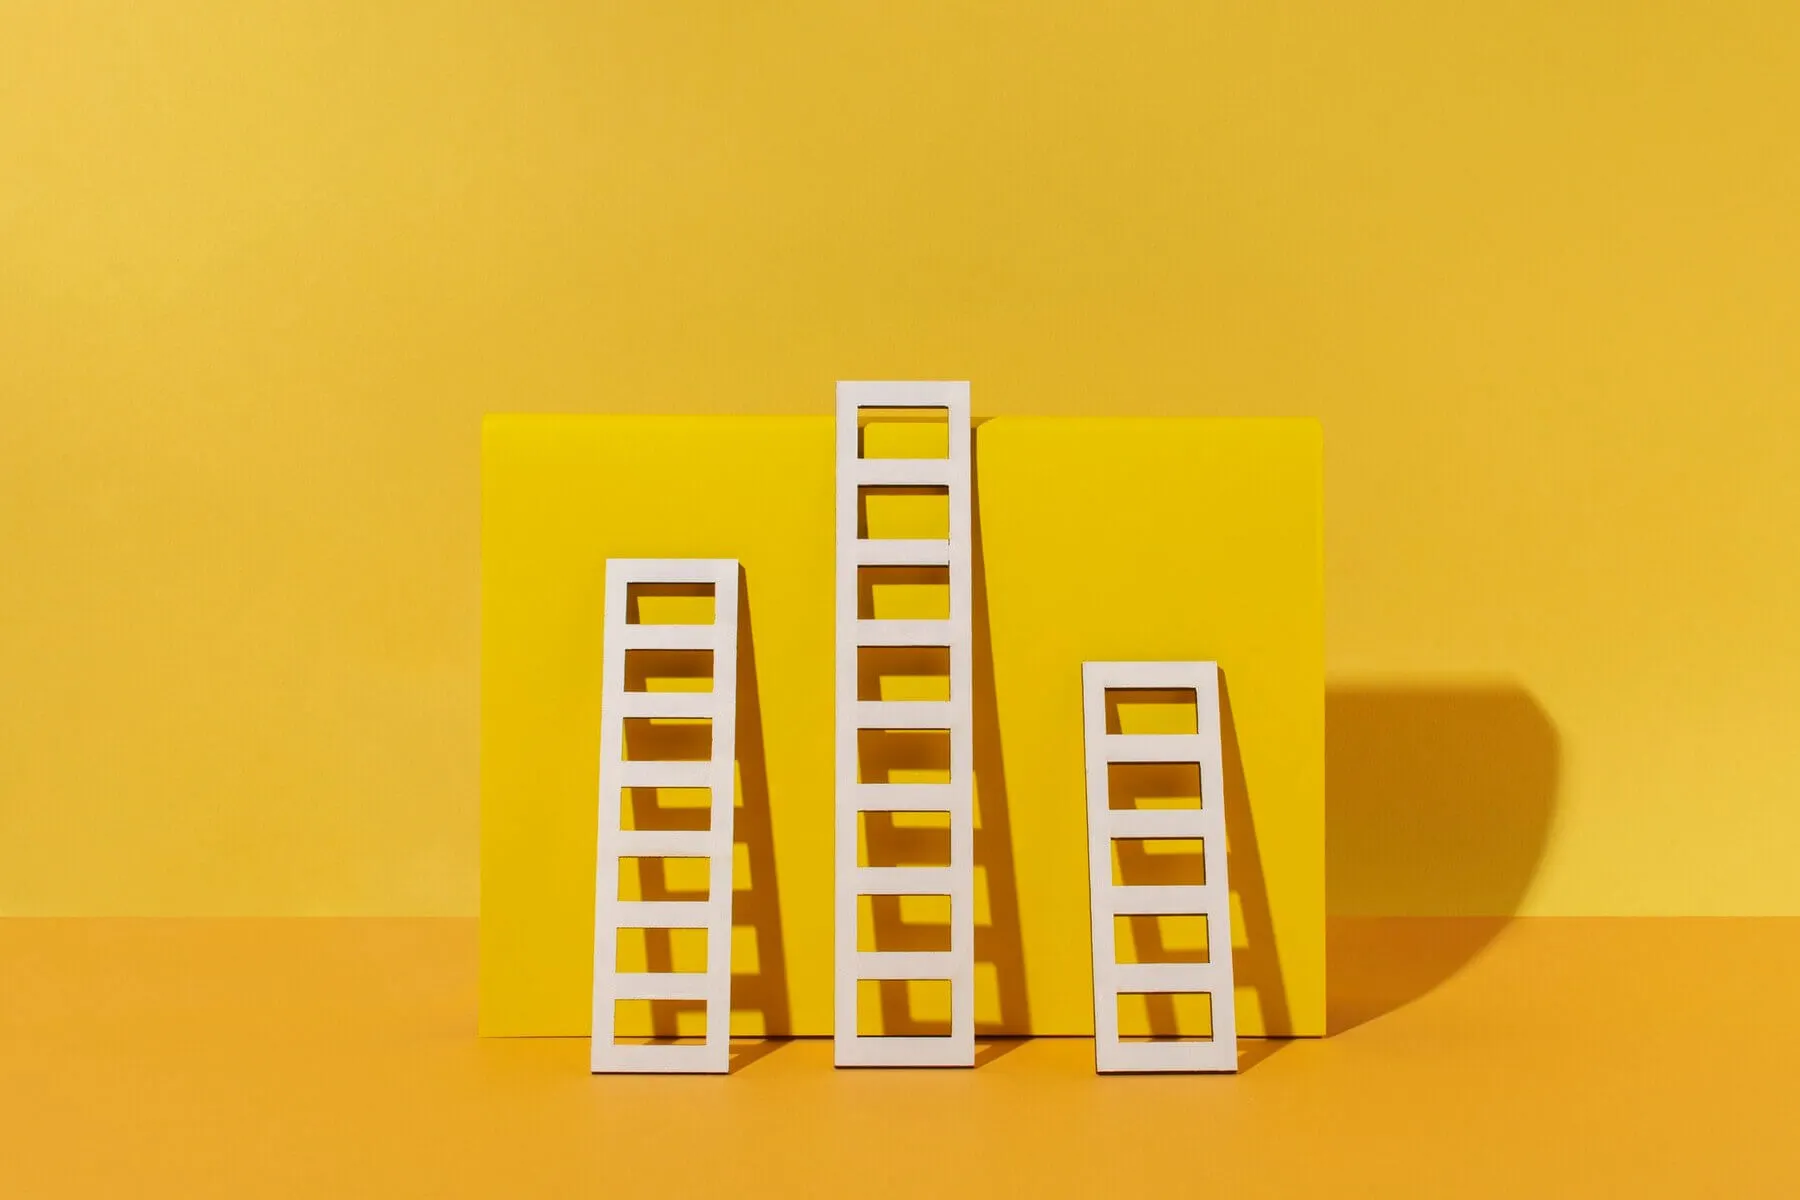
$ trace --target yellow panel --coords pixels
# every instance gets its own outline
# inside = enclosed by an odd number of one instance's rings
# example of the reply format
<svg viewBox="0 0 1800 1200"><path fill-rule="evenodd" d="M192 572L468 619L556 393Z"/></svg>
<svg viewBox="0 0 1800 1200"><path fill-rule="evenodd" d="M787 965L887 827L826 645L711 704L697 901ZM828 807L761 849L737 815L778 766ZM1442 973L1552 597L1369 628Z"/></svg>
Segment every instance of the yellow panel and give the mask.
<svg viewBox="0 0 1800 1200"><path fill-rule="evenodd" d="M1091 1032L1078 665L1083 657L1217 657L1225 666L1244 787L1227 797L1234 879L1249 886L1237 905L1241 1029L1323 1030L1323 931L1318 429L1313 423L1282 421L999 421L977 430L985 580L976 613L977 819L977 1015L981 1033L1069 1034ZM733 556L746 566L737 808L739 949L732 1028L737 1034L831 1032L832 424L825 418L501 417L486 422L483 461L483 843L481 1029L488 1034L580 1034L588 1030L599 712L601 577L606 556ZM642 815L681 825L692 810L646 795ZM932 767L895 753L895 777L927 777ZM1177 553L1152 553L1152 532L1176 532ZM930 913L894 912L896 925L929 924ZM1239 869L1246 841L1262 870Z"/></svg>

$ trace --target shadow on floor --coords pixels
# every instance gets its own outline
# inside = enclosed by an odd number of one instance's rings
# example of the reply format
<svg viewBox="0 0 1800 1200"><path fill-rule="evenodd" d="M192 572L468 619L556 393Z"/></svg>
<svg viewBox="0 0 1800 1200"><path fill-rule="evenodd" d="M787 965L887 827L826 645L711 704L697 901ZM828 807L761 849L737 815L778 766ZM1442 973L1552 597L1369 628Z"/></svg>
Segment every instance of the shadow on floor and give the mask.
<svg viewBox="0 0 1800 1200"><path fill-rule="evenodd" d="M730 1045L728 1073L733 1075L782 1048L795 1039L783 1038L781 1039L733 1039Z"/></svg>
<svg viewBox="0 0 1800 1200"><path fill-rule="evenodd" d="M1439 686L1331 686L1326 695L1327 895L1328 926L1328 1031L1337 1034L1400 1007L1438 987L1483 950L1519 910L1537 874L1555 815L1561 747L1555 726L1531 694L1516 686L1471 684Z"/></svg>

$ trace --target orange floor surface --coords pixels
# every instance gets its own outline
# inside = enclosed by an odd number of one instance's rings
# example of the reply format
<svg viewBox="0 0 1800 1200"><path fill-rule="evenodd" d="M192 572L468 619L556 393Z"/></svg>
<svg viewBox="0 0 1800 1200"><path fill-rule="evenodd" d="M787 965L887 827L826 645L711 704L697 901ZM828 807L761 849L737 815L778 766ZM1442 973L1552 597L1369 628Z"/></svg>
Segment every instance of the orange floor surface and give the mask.
<svg viewBox="0 0 1800 1200"><path fill-rule="evenodd" d="M585 1039L476 1039L476 925L458 920L169 921L0 920L0 1197L923 1196L1800 1196L1800 920L1337 921L1330 930L1333 1036L1323 1041L1244 1043L1237 1077L1095 1077L1087 1040L983 1044L975 1071L834 1072L828 1042L745 1044L729 1077L590 1077Z"/></svg>

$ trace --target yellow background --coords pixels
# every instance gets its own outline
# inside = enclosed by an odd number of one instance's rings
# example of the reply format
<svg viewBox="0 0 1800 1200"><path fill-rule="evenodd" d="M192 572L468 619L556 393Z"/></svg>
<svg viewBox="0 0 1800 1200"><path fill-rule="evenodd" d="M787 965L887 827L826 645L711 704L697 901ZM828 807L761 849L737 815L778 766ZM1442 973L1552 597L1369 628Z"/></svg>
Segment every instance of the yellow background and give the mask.
<svg viewBox="0 0 1800 1200"><path fill-rule="evenodd" d="M1245 1034L1325 1032L1325 972L1320 437L1312 421L997 419L976 429L977 579L974 614L976 1026L983 1034L1092 1033L1080 663L1092 659L1195 658L1219 661L1225 678L1226 793L1240 1028ZM833 428L831 418L509 417L489 419L483 441L482 1032L492 1034L577 1034L589 1030L604 563L608 557L737 557L742 563L733 971L733 1032L826 1035L832 1031ZM933 997L881 1004L882 1020L934 1020ZM671 966L701 970L700 946L675 946ZM896 513L872 536L903 536L911 522ZM900 920L932 924L942 915L901 912Z"/></svg>
<svg viewBox="0 0 1800 1200"><path fill-rule="evenodd" d="M1328 446L1326 559L1331 905L1336 912L1798 913L1800 545L1800 222L1800 9L1750 0L1703 5L1340 3L518 4L65 1L0 6L0 905L5 913L474 913L478 906L478 424L489 410L825 413L835 378L969 378L980 413L1317 414Z"/></svg>

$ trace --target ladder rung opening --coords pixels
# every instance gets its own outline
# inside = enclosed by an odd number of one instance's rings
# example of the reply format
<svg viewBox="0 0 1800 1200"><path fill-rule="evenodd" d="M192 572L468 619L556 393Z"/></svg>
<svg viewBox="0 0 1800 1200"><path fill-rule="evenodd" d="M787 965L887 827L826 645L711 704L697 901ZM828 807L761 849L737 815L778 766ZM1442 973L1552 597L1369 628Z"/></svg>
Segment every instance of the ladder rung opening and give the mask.
<svg viewBox="0 0 1800 1200"><path fill-rule="evenodd" d="M1194 736L1198 734L1198 703L1196 689L1190 686L1166 688L1134 687L1114 687L1105 689L1105 730L1109 735Z"/></svg>
<svg viewBox="0 0 1800 1200"><path fill-rule="evenodd" d="M858 539L867 543L924 542L948 547L951 534L951 506L950 487L946 484L910 485L881 485L859 484L856 490L858 510Z"/></svg>
<svg viewBox="0 0 1800 1200"><path fill-rule="evenodd" d="M857 646L856 651L857 701L913 704L948 701L952 698L951 677L953 667L950 646Z"/></svg>
<svg viewBox="0 0 1800 1200"><path fill-rule="evenodd" d="M948 868L952 860L953 816L948 810L882 811L857 811L858 866L876 868L915 867Z"/></svg>
<svg viewBox="0 0 1800 1200"><path fill-rule="evenodd" d="M859 620L891 619L947 621L951 613L950 569L947 565L882 566L865 565L857 567L857 616Z"/></svg>
<svg viewBox="0 0 1800 1200"><path fill-rule="evenodd" d="M710 929L682 926L649 928L625 926L615 930L615 946L614 975L622 977L653 975L705 976L709 969Z"/></svg>
<svg viewBox="0 0 1800 1200"><path fill-rule="evenodd" d="M948 894L892 894L860 895L856 898L856 934L855 951L860 954L948 954L956 949L953 898Z"/></svg>
<svg viewBox="0 0 1800 1200"><path fill-rule="evenodd" d="M624 657L624 691L628 694L649 694L658 695L681 694L707 695L719 699L715 693L715 652L711 649L627 648Z"/></svg>
<svg viewBox="0 0 1800 1200"><path fill-rule="evenodd" d="M1131 888L1150 886L1201 887L1206 883L1206 839L1188 836L1116 837L1110 838L1111 883L1114 887Z"/></svg>
<svg viewBox="0 0 1800 1200"><path fill-rule="evenodd" d="M668 718L614 714L619 717L621 729L621 757L628 762L641 761L671 763L686 762L709 763L713 760L715 725L710 716Z"/></svg>
<svg viewBox="0 0 1800 1200"><path fill-rule="evenodd" d="M856 778L859 783L878 784L886 782L956 783L951 777L954 754L954 737L947 723L934 727L888 727L859 728L855 730Z"/></svg>
<svg viewBox="0 0 1800 1200"><path fill-rule="evenodd" d="M926 1037L948 1042L954 1030L955 984L946 972L928 976L859 976L855 981L856 1005L856 1034L865 1037Z"/></svg>
<svg viewBox="0 0 1800 1200"><path fill-rule="evenodd" d="M1107 807L1116 812L1122 810L1171 810L1197 813L1203 806L1201 768L1198 762L1177 763L1163 762L1110 762L1105 765Z"/></svg>

